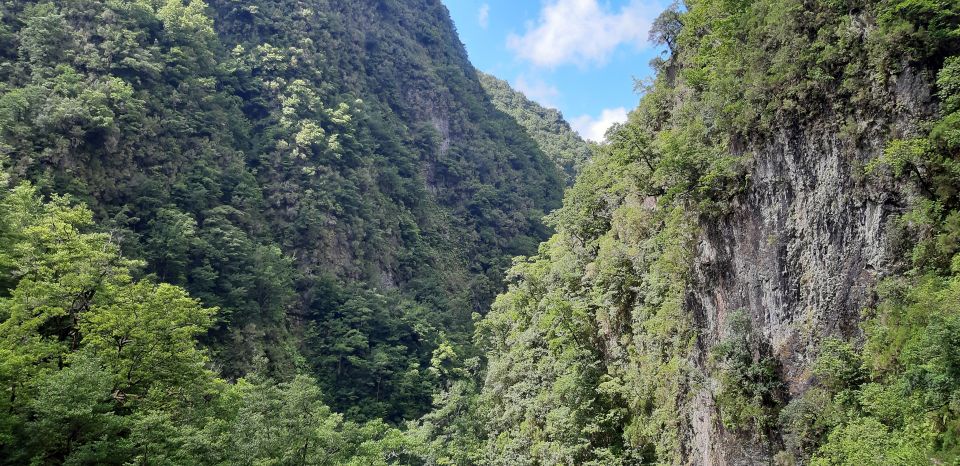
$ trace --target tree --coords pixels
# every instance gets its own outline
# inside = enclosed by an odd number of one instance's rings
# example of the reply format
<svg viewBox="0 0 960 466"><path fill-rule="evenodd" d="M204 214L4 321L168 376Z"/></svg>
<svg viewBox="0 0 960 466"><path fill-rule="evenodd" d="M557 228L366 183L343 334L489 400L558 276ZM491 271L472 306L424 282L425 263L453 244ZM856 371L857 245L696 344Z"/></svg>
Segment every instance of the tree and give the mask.
<svg viewBox="0 0 960 466"><path fill-rule="evenodd" d="M112 462L123 456L126 421L117 416L142 407L176 410L202 399L211 388L214 377L206 367L207 359L195 338L208 329L215 309L204 308L178 287L131 278L140 263L123 258L110 234L87 232L93 226L91 210L73 204L69 198L56 196L43 203L35 188L25 182L0 196L0 215L8 228L0 254L9 263L0 282L10 285L0 296L0 380L4 389L2 405L4 420L0 425L0 451L13 460Z"/></svg>
<svg viewBox="0 0 960 466"><path fill-rule="evenodd" d="M649 32L649 40L658 45L666 45L672 54L676 51L678 38L683 28L683 22L681 13L678 4L675 3L662 12L658 16L654 21Z"/></svg>

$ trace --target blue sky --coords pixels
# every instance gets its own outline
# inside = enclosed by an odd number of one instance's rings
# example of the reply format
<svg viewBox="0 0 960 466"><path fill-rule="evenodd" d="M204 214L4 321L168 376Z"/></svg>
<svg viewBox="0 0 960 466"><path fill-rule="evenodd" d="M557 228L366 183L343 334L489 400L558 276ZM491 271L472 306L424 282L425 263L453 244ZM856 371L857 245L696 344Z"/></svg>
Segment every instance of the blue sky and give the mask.
<svg viewBox="0 0 960 466"><path fill-rule="evenodd" d="M529 97L548 107L558 108L577 130L586 138L599 140L608 125L626 118L626 113L636 106L639 97L634 90L634 79L646 79L652 74L648 63L658 52L647 40L649 25L670 2L660 0L443 0L449 10L474 65L479 69L506 80Z"/></svg>

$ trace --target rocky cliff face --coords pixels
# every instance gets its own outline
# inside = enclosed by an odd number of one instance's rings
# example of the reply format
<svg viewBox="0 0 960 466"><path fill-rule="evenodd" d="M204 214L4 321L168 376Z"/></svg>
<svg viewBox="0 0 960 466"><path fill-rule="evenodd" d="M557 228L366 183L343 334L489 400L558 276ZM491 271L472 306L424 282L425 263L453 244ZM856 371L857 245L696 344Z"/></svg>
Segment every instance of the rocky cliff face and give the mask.
<svg viewBox="0 0 960 466"><path fill-rule="evenodd" d="M889 88L876 90L877 104L890 112L824 115L802 124L784 124L766 137L749 144L744 153L752 154L747 191L734 201L730 215L702 221L687 304L693 314L699 336L694 363L706 377L704 385L692 395L688 413L690 428L686 438L689 464L708 465L770 464L778 446L780 433L774 430L769 441L758 441L755 436L727 431L721 424L715 398L717 382L712 376L707 354L722 340L730 313L743 309L763 343L758 351L769 351L779 364L788 399L803 393L812 382L810 369L818 353L818 344L832 335L856 339L861 310L873 303L872 287L882 278L905 266L905 249L895 234L892 220L905 210L912 193L891 181L865 175L865 165L881 155L889 138L914 132L916 123L932 114L931 85L915 70L906 67Z"/></svg>

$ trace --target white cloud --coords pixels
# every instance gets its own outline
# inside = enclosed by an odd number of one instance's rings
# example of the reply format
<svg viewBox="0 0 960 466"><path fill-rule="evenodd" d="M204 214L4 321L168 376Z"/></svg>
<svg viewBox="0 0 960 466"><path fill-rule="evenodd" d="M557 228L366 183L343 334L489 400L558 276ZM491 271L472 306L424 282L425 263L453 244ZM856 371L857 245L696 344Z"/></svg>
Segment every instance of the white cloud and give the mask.
<svg viewBox="0 0 960 466"><path fill-rule="evenodd" d="M478 22L480 26L484 29L488 28L489 22L489 16L490 8L489 4L485 3L479 8L478 14Z"/></svg>
<svg viewBox="0 0 960 466"><path fill-rule="evenodd" d="M512 34L507 38L507 45L520 58L529 61L538 66L549 67L570 63L582 66L605 63L616 48L622 44L631 44L637 47L646 47L649 27L661 8L648 0L632 0L617 12L611 11L608 4L601 5L597 0L547 0L536 23L528 23L526 32L522 35Z"/></svg>
<svg viewBox="0 0 960 466"><path fill-rule="evenodd" d="M530 78L520 75L512 83L513 88L522 93L529 99L535 101L545 107L556 108L555 100L560 94L558 88L539 79L534 78Z"/></svg>
<svg viewBox="0 0 960 466"><path fill-rule="evenodd" d="M627 121L627 111L623 106L618 108L604 109L599 117L595 118L590 115L582 115L571 120L571 126L585 139L597 142L603 142L606 131L615 123L622 123Z"/></svg>

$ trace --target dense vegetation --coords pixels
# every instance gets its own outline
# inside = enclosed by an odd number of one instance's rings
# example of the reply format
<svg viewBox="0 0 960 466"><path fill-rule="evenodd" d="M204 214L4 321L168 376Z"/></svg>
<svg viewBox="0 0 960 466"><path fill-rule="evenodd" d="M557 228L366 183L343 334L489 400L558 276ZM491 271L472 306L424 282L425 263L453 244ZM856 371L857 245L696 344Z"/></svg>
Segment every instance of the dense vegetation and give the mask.
<svg viewBox="0 0 960 466"><path fill-rule="evenodd" d="M181 288L140 276L144 263L123 257L112 234L95 232L91 211L63 196L41 201L37 188L23 182L0 195L0 307L0 378L6 392L0 403L0 460L5 464L241 464L278 462L285 464L378 464L399 456L405 442L399 432L380 421L356 425L324 406L316 381L303 375L279 384L264 377L265 358L248 378L229 384L211 371L208 359L195 338L207 331L220 309L204 307Z"/></svg>
<svg viewBox="0 0 960 466"><path fill-rule="evenodd" d="M713 395L724 428L775 447L779 464L946 464L960 459L960 169L960 6L951 0L691 0L660 15L650 37L669 49L638 107L602 146L585 147L556 113L536 106L494 78L474 74L440 2L433 0L392 1L82 0L40 2L6 0L0 8L0 279L0 464L678 464L685 461L685 402L708 375L697 372L694 359L704 360L716 382ZM862 338L824 342L808 390L790 400L774 359L746 313L733 313L718 345L702 349L698 324L685 304L698 235L703 226L730 213L750 182L748 141L763 141L774 127L861 112L886 112L889 81L909 66L935 87L936 117L890 139L885 155L862 169L864 179L895 180L913 207L895 224L912 254L902 271L879 285L877 306L863 311ZM554 206L562 187L561 171L574 182L546 221L555 235L539 219ZM513 255L507 276L508 287L487 310Z"/></svg>
<svg viewBox="0 0 960 466"><path fill-rule="evenodd" d="M710 365L718 383L714 395L724 427L771 443L780 464L922 464L953 461L957 454L960 385L957 346L956 224L957 90L960 10L955 2L919 1L832 2L781 0L718 1L698 0L666 12L657 20L651 38L669 47L669 56L655 61L659 74L626 124L616 130L568 191L562 208L549 216L558 233L541 247L538 256L518 262L510 272L510 290L499 297L478 332L488 348L489 366L480 398L487 406L485 460L498 464L536 463L621 464L684 462L685 404L705 375L696 370L697 326L684 303L696 238L702 225L724 214L749 181L747 142L761 140L778 124L799 125L822 116L886 110L883 89L902 66L913 66L935 77L941 119L927 124L929 135L890 142L886 155L869 167L874 177L889 168L892 175L913 179L922 195L913 212L901 219L905 244L915 241L913 269L881 285L879 306L864 312L864 341L828 341L815 367L817 385L796 399L788 401L775 362L742 313L731 317L726 340L710 350ZM876 24L864 31L857 25Z"/></svg>
<svg viewBox="0 0 960 466"><path fill-rule="evenodd" d="M592 150L589 144L573 131L558 110L544 107L511 88L509 83L488 74L479 73L480 81L492 101L497 108L513 117L530 135L546 155L558 165L564 174L568 185L572 185L578 172L583 168L591 156Z"/></svg>
<svg viewBox="0 0 960 466"><path fill-rule="evenodd" d="M91 207L100 231L107 232L124 256L144 261L144 273L184 289L207 306L221 309L201 335L220 374L233 380L250 372L265 357L265 374L285 380L300 372L316 375L327 403L355 417L399 420L423 414L442 381L428 369L433 351L448 342L468 353L474 312L483 312L501 286L501 276L512 255L531 253L547 233L539 219L558 201L562 187L558 172L518 124L489 104L440 4L431 0L370 5L354 2L214 2L85 0L64 2L5 1L0 8L0 146L14 180L29 180L44 194L71 194Z"/></svg>

